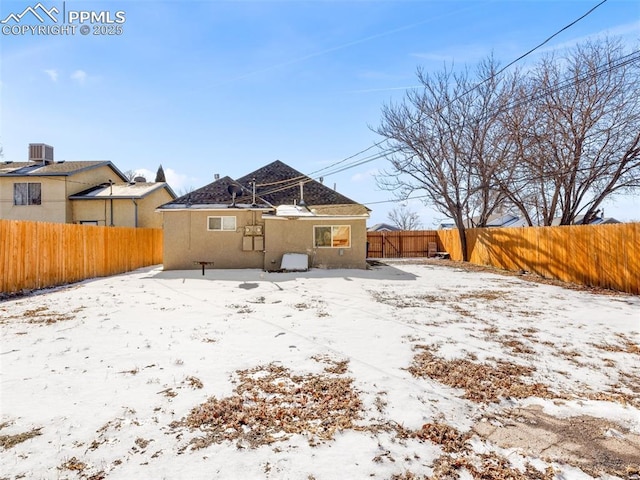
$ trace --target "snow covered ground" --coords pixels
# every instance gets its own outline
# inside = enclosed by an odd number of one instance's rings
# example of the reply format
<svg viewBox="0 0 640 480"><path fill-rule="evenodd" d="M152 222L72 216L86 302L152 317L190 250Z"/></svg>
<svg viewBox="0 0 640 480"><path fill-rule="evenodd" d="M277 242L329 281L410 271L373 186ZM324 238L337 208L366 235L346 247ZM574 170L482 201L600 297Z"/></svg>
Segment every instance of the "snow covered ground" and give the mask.
<svg viewBox="0 0 640 480"><path fill-rule="evenodd" d="M397 262L365 270L313 270L301 273L268 273L252 270L163 271L158 267L81 283L0 302L1 350L0 479L280 479L555 478L559 479L640 478L640 297L605 295L531 282L521 277L465 270L450 262Z"/></svg>

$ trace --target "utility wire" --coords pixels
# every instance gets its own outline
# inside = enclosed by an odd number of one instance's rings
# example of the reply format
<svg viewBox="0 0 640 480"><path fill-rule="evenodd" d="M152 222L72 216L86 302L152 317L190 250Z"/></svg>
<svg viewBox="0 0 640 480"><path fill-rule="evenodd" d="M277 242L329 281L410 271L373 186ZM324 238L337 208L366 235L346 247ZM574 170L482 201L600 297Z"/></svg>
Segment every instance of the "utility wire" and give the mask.
<svg viewBox="0 0 640 480"><path fill-rule="evenodd" d="M603 0L585 13L548 37L542 42L525 53L519 56L497 72L488 77L450 101L443 108L458 100L493 79L498 75L503 72L511 66L525 58L546 44L551 40L564 31L568 29L589 15L609 0ZM385 143L388 139L383 139L364 149L359 151L354 154L339 161L310 173L309 176L322 172L345 162L368 151ZM324 175L330 175L339 172L333 172ZM414 125L409 125L408 128Z"/></svg>

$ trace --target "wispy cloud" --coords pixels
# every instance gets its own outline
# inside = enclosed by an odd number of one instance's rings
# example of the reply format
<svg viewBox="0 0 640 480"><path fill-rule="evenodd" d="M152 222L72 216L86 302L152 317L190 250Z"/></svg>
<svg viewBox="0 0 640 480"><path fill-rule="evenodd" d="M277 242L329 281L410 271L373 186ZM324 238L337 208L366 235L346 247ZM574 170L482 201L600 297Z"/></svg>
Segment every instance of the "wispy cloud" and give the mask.
<svg viewBox="0 0 640 480"><path fill-rule="evenodd" d="M379 173L378 169L371 169L369 170L364 172L360 172L353 175L350 179L354 182L361 182L371 180L372 178L373 177Z"/></svg>
<svg viewBox="0 0 640 480"><path fill-rule="evenodd" d="M85 71L81 70L76 70L71 74L70 78L74 81L81 85L84 85L87 79L88 75Z"/></svg>
<svg viewBox="0 0 640 480"><path fill-rule="evenodd" d="M411 53L410 56L427 62L452 63L461 64L477 62L490 54L493 49L489 46L477 44L458 45L454 48L439 51L423 52L419 52Z"/></svg>
<svg viewBox="0 0 640 480"><path fill-rule="evenodd" d="M623 41L628 39L632 43L637 44L640 40L640 21L619 25L587 35L579 37L575 37L569 40L556 44L547 46L538 50L537 53L545 53L574 48L578 44L593 40L601 39L606 37L613 38L621 38Z"/></svg>
<svg viewBox="0 0 640 480"><path fill-rule="evenodd" d="M57 70L53 69L47 69L43 72L46 73L53 82L57 82L58 78L59 75Z"/></svg>

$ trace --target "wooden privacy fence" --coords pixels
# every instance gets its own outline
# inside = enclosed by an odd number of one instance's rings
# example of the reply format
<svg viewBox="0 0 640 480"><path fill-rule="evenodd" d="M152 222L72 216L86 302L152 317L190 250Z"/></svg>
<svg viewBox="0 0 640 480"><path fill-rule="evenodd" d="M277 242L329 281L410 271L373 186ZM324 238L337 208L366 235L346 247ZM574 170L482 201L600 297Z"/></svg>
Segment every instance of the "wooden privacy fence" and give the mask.
<svg viewBox="0 0 640 480"><path fill-rule="evenodd" d="M367 232L367 256L370 258L399 258L426 257L428 250L428 243L435 242L438 246L438 250L441 250L442 246L436 231L392 231L388 232Z"/></svg>
<svg viewBox="0 0 640 480"><path fill-rule="evenodd" d="M468 260L476 264L493 266L509 270L526 270L545 277L578 284L608 288L633 294L640 294L640 223L623 223L625 224L564 226L554 227L501 228L472 229L467 231ZM462 254L457 230L438 230L438 235L443 246L453 260L462 260Z"/></svg>
<svg viewBox="0 0 640 480"><path fill-rule="evenodd" d="M578 284L608 288L634 294L640 294L640 222L608 225L584 225L551 227L487 228L467 230L467 244L469 261L476 264L493 266L508 270L525 270L546 277ZM390 258L427 257L428 242L436 242L438 250L448 252L452 260L463 260L457 229L449 230L421 231L367 232L368 258Z"/></svg>
<svg viewBox="0 0 640 480"><path fill-rule="evenodd" d="M111 275L133 270L141 267L162 263L162 250L163 238L161 229L125 228L7 220L0 220L0 293L11 293L26 289L35 289L55 286L91 278Z"/></svg>

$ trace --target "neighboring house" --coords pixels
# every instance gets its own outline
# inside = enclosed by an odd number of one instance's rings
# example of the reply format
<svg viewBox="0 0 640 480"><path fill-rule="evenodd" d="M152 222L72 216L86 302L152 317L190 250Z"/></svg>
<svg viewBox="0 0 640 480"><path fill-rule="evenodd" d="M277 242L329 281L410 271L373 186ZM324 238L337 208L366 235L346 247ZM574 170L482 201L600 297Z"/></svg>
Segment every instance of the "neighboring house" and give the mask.
<svg viewBox="0 0 640 480"><path fill-rule="evenodd" d="M514 214L496 214L489 217L486 227L500 227L504 228L513 227L524 227L528 226L526 220ZM580 225L587 224L592 225L621 223L614 218L603 216L598 209L591 218L585 221L584 215L580 215L575 218L572 225ZM454 222L449 220L439 225L438 229L450 229L455 228ZM478 217L474 217L470 222L468 219L465 223L465 228L473 228ZM559 226L562 218L555 218L552 222L551 226Z"/></svg>
<svg viewBox="0 0 640 480"><path fill-rule="evenodd" d="M370 232L375 232L394 231L398 231L401 230L397 227L389 224L383 223L378 223L368 228L369 233Z"/></svg>
<svg viewBox="0 0 640 480"><path fill-rule="evenodd" d="M522 219L519 216L509 213L504 214L502 213L490 215L485 228L499 228L518 227L527 226L526 220ZM451 229L456 228L455 224L452 220L448 220L439 224L438 229ZM465 228L476 228L477 222L479 221L479 217L474 217L465 221Z"/></svg>
<svg viewBox="0 0 640 480"><path fill-rule="evenodd" d="M97 225L118 226L161 227L162 217L154 212L157 206L177 197L166 183L150 184L130 184L126 176L109 161L53 161L53 147L43 144L29 144L29 160L25 162L0 162L0 218L7 219L67 223L84 223Z"/></svg>
<svg viewBox="0 0 640 480"><path fill-rule="evenodd" d="M366 221L369 216L369 209L342 195L279 161L275 161L237 180L224 177L158 208L163 215L164 243L163 256L164 270L200 268L204 261L214 268L258 268L268 271L281 270L283 256L288 253L307 255L308 267L331 268L366 268Z"/></svg>
<svg viewBox="0 0 640 480"><path fill-rule="evenodd" d="M69 199L73 206L74 218L76 223L86 224L116 226L150 228L162 228L162 216L155 211L158 206L177 197L169 186L163 182L152 183L136 181L122 184L102 184L70 196Z"/></svg>
<svg viewBox="0 0 640 480"><path fill-rule="evenodd" d="M622 223L615 218L609 217L604 217L604 212L599 209L594 212L594 214L589 218L587 218L583 215L576 216L576 217L572 223L572 225L582 225L586 224L590 225L613 224ZM559 226L562 218L554 218L552 222L552 226Z"/></svg>

